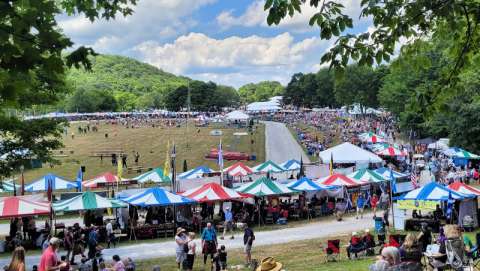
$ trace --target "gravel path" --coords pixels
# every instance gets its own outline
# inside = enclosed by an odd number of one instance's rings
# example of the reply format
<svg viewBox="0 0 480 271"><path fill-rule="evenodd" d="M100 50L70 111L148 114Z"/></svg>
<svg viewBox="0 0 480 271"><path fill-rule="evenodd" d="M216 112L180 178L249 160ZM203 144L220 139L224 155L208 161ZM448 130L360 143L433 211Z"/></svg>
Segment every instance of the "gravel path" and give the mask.
<svg viewBox="0 0 480 271"><path fill-rule="evenodd" d="M262 231L255 233L256 237L254 245L253 254L255 254L255 246L278 244L315 238L324 238L330 236L337 236L374 227L374 223L371 214L367 213L363 219L355 219L355 217L348 217L343 221L339 222L335 221L325 221L310 223L301 226L269 231ZM124 246L112 249L105 249L103 252L105 259L110 260L113 255L117 254L123 257L130 257L135 260L148 259L175 255L175 242L172 240L153 243L147 243ZM219 240L219 245L224 244L229 249L243 248L243 234L236 234L234 240L227 239L225 240ZM27 266L31 266L39 263L40 259L40 254L26 257ZM10 257L4 257L0 259L0 266L8 265ZM197 240L197 247L201 241ZM63 255L63 252L58 253Z"/></svg>
<svg viewBox="0 0 480 271"><path fill-rule="evenodd" d="M286 161L291 159L295 159L300 160L300 157L303 157L303 161L308 164L310 161L308 157L288 129L283 123L268 121L263 122L266 126L265 130L266 144L266 159L271 160L276 163L282 163Z"/></svg>

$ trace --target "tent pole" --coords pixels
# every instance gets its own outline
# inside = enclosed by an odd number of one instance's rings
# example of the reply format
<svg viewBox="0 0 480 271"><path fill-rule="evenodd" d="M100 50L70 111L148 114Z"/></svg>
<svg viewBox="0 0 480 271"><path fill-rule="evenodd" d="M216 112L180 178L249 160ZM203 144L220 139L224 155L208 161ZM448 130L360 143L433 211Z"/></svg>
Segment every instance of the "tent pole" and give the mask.
<svg viewBox="0 0 480 271"><path fill-rule="evenodd" d="M392 216L392 222L394 233L395 231L395 219L394 214L393 197L393 188L391 182L389 182L390 184L390 205ZM388 208L387 211L388 213Z"/></svg>

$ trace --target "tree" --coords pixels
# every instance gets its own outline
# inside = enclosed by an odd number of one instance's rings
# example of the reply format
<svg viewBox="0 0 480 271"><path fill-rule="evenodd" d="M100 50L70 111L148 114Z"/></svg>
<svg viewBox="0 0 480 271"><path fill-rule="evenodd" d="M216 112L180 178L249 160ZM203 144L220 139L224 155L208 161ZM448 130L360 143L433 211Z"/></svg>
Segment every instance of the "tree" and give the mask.
<svg viewBox="0 0 480 271"><path fill-rule="evenodd" d="M334 81L335 81L333 72L326 68L323 68L318 71L316 75L317 87L317 91L316 95L315 104L320 107L333 107L337 105L334 94Z"/></svg>
<svg viewBox="0 0 480 271"><path fill-rule="evenodd" d="M122 91L115 91L113 97L114 95L115 100L118 105L118 109L122 111L129 111L133 110L137 108L137 101L138 99L136 95L130 92Z"/></svg>
<svg viewBox="0 0 480 271"><path fill-rule="evenodd" d="M476 45L480 43L480 31L477 31L477 27L480 22L480 2L473 0L458 1L448 0L419 1L413 0L386 1L376 0L362 0L360 4L361 12L361 17L371 17L374 27L368 32L353 34L345 29L354 27L352 18L345 14L345 8L339 1L329 0L325 1L313 0L266 0L264 7L268 11L267 24L278 24L286 17L302 12L302 4L310 5L318 11L311 18L309 22L310 26L318 25L320 32L320 38L329 40L333 37L338 37L336 42L330 50L322 56L321 63L328 63L338 71L344 71L350 60L358 61L359 64L372 66L375 62L379 64L390 59L395 53L395 48L403 39L412 41L429 36L443 35L445 31L456 41L447 48L447 53L455 58L451 71L444 76L448 84L464 67L471 63L472 56L477 54Z"/></svg>
<svg viewBox="0 0 480 271"><path fill-rule="evenodd" d="M0 104L2 109L13 108L21 110L38 105L53 104L68 91L64 83L66 67L72 66L90 68L91 66L88 56L94 54L92 49L81 46L65 56L61 55L65 50L73 45L70 39L63 34L57 23L57 15L66 14L82 14L92 21L99 18L103 18L107 20L114 18L116 14L128 15L132 13L131 6L135 4L137 0L104 0L92 1L61 0L57 1L0 1L0 8L1 17L0 28ZM62 146L59 140L61 127L61 122L50 120L38 120L22 121L15 117L7 117L4 110L0 110L0 137L2 141L0 149L0 155L8 157L0 162L0 174L4 176L10 175L23 161L34 157L42 161L51 161L51 150Z"/></svg>
<svg viewBox="0 0 480 271"><path fill-rule="evenodd" d="M247 103L265 101L272 97L282 95L284 91L284 87L280 83L276 81L263 81L258 83L250 83L243 86L239 88L238 93L243 101L241 102Z"/></svg>
<svg viewBox="0 0 480 271"><path fill-rule="evenodd" d="M189 91L187 86L181 86L177 88L170 91L166 93L165 100L165 105L168 110L175 111L180 111L182 108L186 107L188 94Z"/></svg>
<svg viewBox="0 0 480 271"><path fill-rule="evenodd" d="M285 104L291 104L297 106L302 106L305 104L305 100L309 98L305 96L305 92L303 90L302 82L301 82L303 78L303 73L297 73L292 76L291 80L288 84L285 89L285 92L283 100Z"/></svg>
<svg viewBox="0 0 480 271"><path fill-rule="evenodd" d="M70 112L88 112L115 111L118 107L117 101L113 95L106 91L99 89L85 89L77 89L73 94L67 101L67 110Z"/></svg>

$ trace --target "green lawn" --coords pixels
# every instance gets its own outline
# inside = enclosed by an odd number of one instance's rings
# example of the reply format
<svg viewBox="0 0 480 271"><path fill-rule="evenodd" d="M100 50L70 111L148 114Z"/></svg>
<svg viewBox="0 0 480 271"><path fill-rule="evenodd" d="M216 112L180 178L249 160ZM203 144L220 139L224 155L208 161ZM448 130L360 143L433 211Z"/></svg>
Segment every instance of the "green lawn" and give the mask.
<svg viewBox="0 0 480 271"><path fill-rule="evenodd" d="M122 149L128 156L128 166L133 165L134 152L138 151L140 155L140 165L146 168L163 167L166 155L167 141L172 145L175 141L177 153L177 172L182 172L184 160L187 160L188 169L201 165L207 165L214 169L218 169L217 162L203 158L211 149L219 146L220 137L210 135L210 131L217 129L223 132L222 140L224 151L239 151L257 154L257 161L252 161L245 163L251 166L264 161L265 157L265 144L264 125L257 124L252 136L233 136L237 132L245 132L247 129L226 128L219 125L197 128L193 123L189 124L188 133L185 126L168 128L158 127L153 128L149 126L135 129L128 129L120 125L101 124L98 133L79 134L77 129L79 125L85 127L87 123L72 123L68 131L68 136L63 136L64 148L54 152L59 155L62 150L64 157L57 157L61 164L52 166L44 163L43 168L25 171L25 179L27 183L47 173L54 173L74 180L80 165L86 166L85 178L88 179L106 171L116 173L116 167L112 166L110 157L104 157L102 162L99 157L92 157L92 153L97 150L114 149ZM133 177L139 173L127 173L125 169L123 177ZM225 167L235 163L225 161ZM71 132L75 132L75 138L71 139ZM109 133L109 137L105 138L105 133ZM255 141L251 145L251 139Z"/></svg>

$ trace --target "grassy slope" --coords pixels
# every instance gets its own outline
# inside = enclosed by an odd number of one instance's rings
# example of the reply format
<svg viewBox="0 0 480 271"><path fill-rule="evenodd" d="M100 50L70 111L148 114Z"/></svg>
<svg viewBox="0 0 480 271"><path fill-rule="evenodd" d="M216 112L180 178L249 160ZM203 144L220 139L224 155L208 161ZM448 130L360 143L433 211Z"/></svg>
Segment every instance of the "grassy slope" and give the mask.
<svg viewBox="0 0 480 271"><path fill-rule="evenodd" d="M64 138L64 151L68 156L59 158L61 165L57 165L52 168L46 164L41 168L25 172L26 183L49 172L69 178L74 179L81 164L86 166L85 178L89 178L106 171L116 172L116 167L111 166L110 157L105 157L102 164L99 157L91 157L92 151L104 149L123 149L127 152L129 166L133 164L133 151L138 151L140 155L140 165L147 167L163 167L166 155L167 141L175 142L177 149L177 172L182 172L184 159L187 160L188 168L206 164L214 169L218 168L215 161L204 159L204 155L212 148L218 147L220 137L210 136L209 132L214 128L196 128L190 123L188 133L185 127L175 128L160 128L144 127L136 129L128 129L122 126L115 126L102 124L98 133L89 133L85 135L79 135L77 131L78 123L73 123L69 129L68 136ZM264 126L260 124L254 134L255 145L250 146L250 136L241 136L238 140L232 133L244 131L244 129L220 128L223 132L223 150L241 151L258 154L258 161L265 161L265 145ZM139 174L127 174L125 169L123 177L132 177ZM71 139L70 135L73 130L75 138ZM109 136L108 140L103 136L106 132ZM225 166L235 163L226 161ZM248 162L250 166L259 162ZM73 150L74 154L69 153Z"/></svg>

